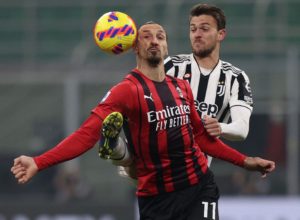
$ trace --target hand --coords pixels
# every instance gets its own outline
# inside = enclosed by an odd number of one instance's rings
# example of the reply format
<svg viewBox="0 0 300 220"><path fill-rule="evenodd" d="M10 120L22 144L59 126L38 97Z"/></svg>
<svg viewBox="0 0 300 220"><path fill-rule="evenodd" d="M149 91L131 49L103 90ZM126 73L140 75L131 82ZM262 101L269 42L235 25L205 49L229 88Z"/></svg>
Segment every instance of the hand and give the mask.
<svg viewBox="0 0 300 220"><path fill-rule="evenodd" d="M217 119L215 118L210 117L206 115L205 115L203 119L203 123L204 127L209 135L214 137L218 137L221 136L222 132L221 127Z"/></svg>
<svg viewBox="0 0 300 220"><path fill-rule="evenodd" d="M15 177L18 181L18 183L23 184L27 182L38 172L38 168L35 162L32 157L24 156L23 155L15 159L14 160L14 164L11 169L11 171L14 175Z"/></svg>
<svg viewBox="0 0 300 220"><path fill-rule="evenodd" d="M244 161L244 168L245 168L252 171L259 171L262 175L263 178L267 176L267 172L268 173L272 172L275 168L275 162L263 159L259 157L247 157Z"/></svg>

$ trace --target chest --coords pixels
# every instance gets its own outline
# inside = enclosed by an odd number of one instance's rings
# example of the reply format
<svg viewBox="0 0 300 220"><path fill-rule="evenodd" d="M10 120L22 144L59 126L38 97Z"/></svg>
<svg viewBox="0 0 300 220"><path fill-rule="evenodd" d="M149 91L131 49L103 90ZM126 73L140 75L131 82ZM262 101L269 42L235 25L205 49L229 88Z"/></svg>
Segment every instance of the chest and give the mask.
<svg viewBox="0 0 300 220"><path fill-rule="evenodd" d="M192 99L188 97L187 91L182 86L175 83L165 82L163 83L154 83L147 86L147 87L139 85L137 90L136 109L140 109L136 114L140 116L137 120L141 120L141 122L146 126L150 126L151 129L157 130L164 130L169 128L172 126L179 126L183 123L188 123L182 120L189 116L190 112L190 106Z"/></svg>

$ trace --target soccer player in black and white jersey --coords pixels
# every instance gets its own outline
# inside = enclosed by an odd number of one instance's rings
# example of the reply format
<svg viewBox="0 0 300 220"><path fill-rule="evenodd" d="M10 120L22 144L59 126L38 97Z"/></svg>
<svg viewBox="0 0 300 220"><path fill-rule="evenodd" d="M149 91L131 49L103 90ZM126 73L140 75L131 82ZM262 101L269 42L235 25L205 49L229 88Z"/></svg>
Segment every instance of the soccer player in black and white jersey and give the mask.
<svg viewBox="0 0 300 220"><path fill-rule="evenodd" d="M228 140L235 141L243 140L247 137L249 128L249 122L253 106L252 96L249 79L245 72L236 67L231 64L220 59L220 51L221 43L224 39L226 35L226 19L224 13L220 8L206 4L197 4L190 10L190 39L192 50L192 54L182 54L168 57L165 61L165 70L167 74L183 79L188 81L193 92L196 108L205 125L207 132L212 136L222 137ZM209 158L209 165L212 159ZM228 123L230 119L230 117L232 122Z"/></svg>

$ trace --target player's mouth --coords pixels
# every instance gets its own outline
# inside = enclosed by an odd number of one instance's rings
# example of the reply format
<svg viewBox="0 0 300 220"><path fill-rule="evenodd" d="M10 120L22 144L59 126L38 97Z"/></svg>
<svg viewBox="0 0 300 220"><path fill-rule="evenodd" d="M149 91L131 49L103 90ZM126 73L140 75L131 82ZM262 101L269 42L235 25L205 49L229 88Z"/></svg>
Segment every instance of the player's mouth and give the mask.
<svg viewBox="0 0 300 220"><path fill-rule="evenodd" d="M194 40L193 44L202 45L203 45L206 43L202 40L196 39L198 40Z"/></svg>
<svg viewBox="0 0 300 220"><path fill-rule="evenodd" d="M151 47L147 50L150 52L155 52L159 51L159 48L157 47Z"/></svg>

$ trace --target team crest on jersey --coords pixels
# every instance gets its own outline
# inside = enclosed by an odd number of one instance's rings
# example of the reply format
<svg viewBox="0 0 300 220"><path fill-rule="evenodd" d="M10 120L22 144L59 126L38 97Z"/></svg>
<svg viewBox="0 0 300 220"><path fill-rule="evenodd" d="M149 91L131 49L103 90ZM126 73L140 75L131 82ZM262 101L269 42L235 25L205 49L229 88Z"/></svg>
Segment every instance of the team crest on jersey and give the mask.
<svg viewBox="0 0 300 220"><path fill-rule="evenodd" d="M176 89L181 99L182 97L183 99L183 94L180 88L178 87L176 87Z"/></svg>
<svg viewBox="0 0 300 220"><path fill-rule="evenodd" d="M219 96L223 96L225 92L225 83L226 82L222 81L218 83L217 88L217 95Z"/></svg>
<svg viewBox="0 0 300 220"><path fill-rule="evenodd" d="M183 80L186 80L190 81L191 77L191 73L185 73L183 77Z"/></svg>

